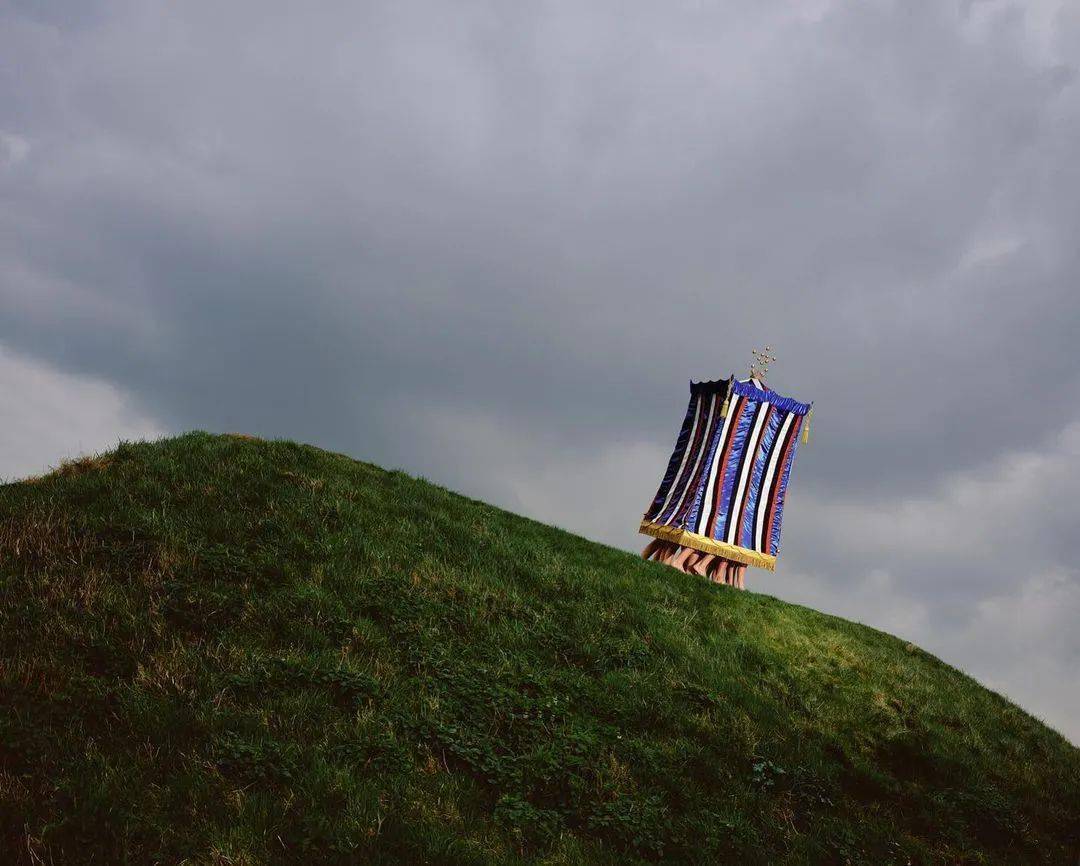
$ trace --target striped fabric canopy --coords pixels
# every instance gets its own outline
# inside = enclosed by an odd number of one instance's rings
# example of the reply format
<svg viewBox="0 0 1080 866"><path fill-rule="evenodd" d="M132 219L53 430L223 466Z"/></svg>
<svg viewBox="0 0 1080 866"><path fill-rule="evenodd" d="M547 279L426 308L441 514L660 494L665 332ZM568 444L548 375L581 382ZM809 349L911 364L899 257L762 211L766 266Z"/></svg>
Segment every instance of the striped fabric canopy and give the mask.
<svg viewBox="0 0 1080 866"><path fill-rule="evenodd" d="M774 570L779 547L782 510L798 440L811 406L768 390L759 379L691 383L690 402L664 478L641 524L642 533L742 563Z"/></svg>

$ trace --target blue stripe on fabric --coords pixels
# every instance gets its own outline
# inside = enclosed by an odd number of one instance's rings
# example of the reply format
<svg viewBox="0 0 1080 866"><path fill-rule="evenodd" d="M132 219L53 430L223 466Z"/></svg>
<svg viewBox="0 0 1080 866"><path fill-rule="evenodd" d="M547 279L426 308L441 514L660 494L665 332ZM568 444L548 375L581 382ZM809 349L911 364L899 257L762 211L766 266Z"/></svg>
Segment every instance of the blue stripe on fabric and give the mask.
<svg viewBox="0 0 1080 866"><path fill-rule="evenodd" d="M749 482L742 526L739 533L740 545L749 549L755 549L754 538L754 527L758 505L761 501L761 483L774 442L783 419L786 414L782 411L773 411L767 427L761 435L756 453L751 457L754 461Z"/></svg>
<svg viewBox="0 0 1080 866"><path fill-rule="evenodd" d="M656 522L669 525L677 516L682 502L688 491L688 487L692 481L695 464L700 448L694 446L699 442L704 446L705 425L708 417L707 398L703 394L698 398L694 416L697 422L697 430L692 419L690 427L693 432L693 437L688 436L688 442L685 448L685 462L682 467L682 471L674 482L673 492L666 506L656 518Z"/></svg>
<svg viewBox="0 0 1080 866"><path fill-rule="evenodd" d="M712 429L709 433L709 439L699 473L695 481L697 487L692 504L683 523L683 527L697 527L698 520L705 495L708 479L724 422L724 418L720 417L719 405L714 413Z"/></svg>
<svg viewBox="0 0 1080 866"><path fill-rule="evenodd" d="M689 444L690 431L692 426L697 404L699 400L698 394L692 390L686 413L676 441L675 448L669 461L668 467L659 489L646 516L650 519L654 518L667 497L675 478L681 463L682 456Z"/></svg>
<svg viewBox="0 0 1080 866"><path fill-rule="evenodd" d="M747 382L736 381L732 385L732 393L737 394L758 402L770 402L778 409L787 412L793 412L798 415L804 415L808 413L812 405L803 403L770 390L762 390Z"/></svg>
<svg viewBox="0 0 1080 866"><path fill-rule="evenodd" d="M785 464L781 468L783 472L776 497L774 523L770 533L768 554L778 556L780 549L780 534L786 491L799 442L801 431L801 424L806 422L802 418L799 429L793 430L793 437L789 454Z"/></svg>
<svg viewBox="0 0 1080 866"><path fill-rule="evenodd" d="M717 523L712 537L716 540L726 539L729 528L732 492L738 478L742 455L755 418L757 403L747 400L744 405L733 435L730 457L721 492L721 499L718 511Z"/></svg>

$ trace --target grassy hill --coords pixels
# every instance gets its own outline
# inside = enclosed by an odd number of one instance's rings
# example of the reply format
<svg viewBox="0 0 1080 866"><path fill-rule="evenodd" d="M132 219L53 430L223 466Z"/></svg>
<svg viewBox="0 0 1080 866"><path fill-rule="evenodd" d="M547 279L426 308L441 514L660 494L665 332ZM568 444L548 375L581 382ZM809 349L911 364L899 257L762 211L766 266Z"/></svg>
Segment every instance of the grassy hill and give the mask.
<svg viewBox="0 0 1080 866"><path fill-rule="evenodd" d="M196 433L72 463L45 478L0 486L0 863L629 863L643 861L715 863L1075 863L1080 849L1080 751L1017 707L917 648L877 631L759 595L718 587L393 472L310 447Z"/></svg>

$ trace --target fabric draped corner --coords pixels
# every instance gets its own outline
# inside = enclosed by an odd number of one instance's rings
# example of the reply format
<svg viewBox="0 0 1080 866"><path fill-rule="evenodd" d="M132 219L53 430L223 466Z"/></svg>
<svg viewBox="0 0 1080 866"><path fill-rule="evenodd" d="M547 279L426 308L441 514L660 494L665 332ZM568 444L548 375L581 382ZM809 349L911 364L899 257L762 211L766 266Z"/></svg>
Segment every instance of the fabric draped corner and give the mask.
<svg viewBox="0 0 1080 866"><path fill-rule="evenodd" d="M812 406L775 393L756 379L690 383L690 400L664 478L640 525L641 533L742 564L774 570L780 547L780 529L784 503L800 433Z"/></svg>

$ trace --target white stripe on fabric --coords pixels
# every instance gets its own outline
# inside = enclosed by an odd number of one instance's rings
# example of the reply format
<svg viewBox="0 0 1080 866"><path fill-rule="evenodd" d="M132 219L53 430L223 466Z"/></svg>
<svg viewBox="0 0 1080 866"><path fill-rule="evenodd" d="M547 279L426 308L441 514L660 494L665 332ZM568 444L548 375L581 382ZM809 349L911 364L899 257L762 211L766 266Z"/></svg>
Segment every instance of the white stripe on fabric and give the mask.
<svg viewBox="0 0 1080 866"><path fill-rule="evenodd" d="M696 456L693 469L688 477L681 496L677 505L673 512L673 517L678 514L681 509L690 490L690 481L696 477L704 455L708 447L708 443L707 439L711 425L718 395L714 392L711 396L708 415L704 429L701 446Z"/></svg>
<svg viewBox="0 0 1080 866"><path fill-rule="evenodd" d="M678 488L678 483L693 445L699 420L701 416L702 402L700 395L696 395L697 399L694 415L694 419L679 468L674 477L664 501L655 518L659 522L663 523L663 516L667 509L672 496Z"/></svg>
<svg viewBox="0 0 1080 866"><path fill-rule="evenodd" d="M700 535L706 526L711 515L713 504L713 493L716 477L726 444L733 418L736 414L736 407L739 398L736 396L729 404L729 410L723 424L721 434L718 440L708 478L705 497L695 530Z"/></svg>
<svg viewBox="0 0 1080 866"><path fill-rule="evenodd" d="M783 422L774 441L773 449L761 487L761 493L759 494L757 512L755 516L755 551L764 552L762 547L763 541L762 536L769 503L768 495L781 453L784 449L784 444L795 414L789 411Z"/></svg>
<svg viewBox="0 0 1080 866"><path fill-rule="evenodd" d="M739 517L749 478L754 462L762 425L768 414L770 403L763 402L747 441L744 453L743 469L739 481L738 491L732 512L729 516L728 543L738 544L736 539L740 521Z"/></svg>

